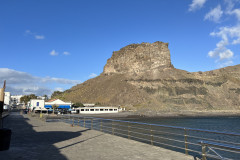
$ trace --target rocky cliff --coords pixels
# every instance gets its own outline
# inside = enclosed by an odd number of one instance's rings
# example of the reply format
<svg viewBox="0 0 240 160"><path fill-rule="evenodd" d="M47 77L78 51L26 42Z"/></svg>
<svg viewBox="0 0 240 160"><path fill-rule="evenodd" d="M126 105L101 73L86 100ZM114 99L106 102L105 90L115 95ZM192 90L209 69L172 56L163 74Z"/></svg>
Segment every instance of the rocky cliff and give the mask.
<svg viewBox="0 0 240 160"><path fill-rule="evenodd" d="M189 110L193 111L206 110L240 110L240 65L233 66L206 72L196 72L192 73L174 68L171 63L170 54L168 47L168 43L159 42L151 43L131 44L113 53L112 57L108 59L103 72L100 76L73 87L62 94L62 98L75 102L90 103L96 103L104 105L120 105L129 107L133 109L152 112L159 111L176 111Z"/></svg>
<svg viewBox="0 0 240 160"><path fill-rule="evenodd" d="M107 64L105 65L103 73L108 75L111 74L117 73L124 74L137 74L142 73L148 71L152 71L159 68L159 67L164 68L168 68L172 67L171 62L170 56L170 52L168 48L168 43L158 42L154 42L156 43L150 43L132 44L127 46L123 48L118 51L113 52L113 54L111 58L107 60Z"/></svg>

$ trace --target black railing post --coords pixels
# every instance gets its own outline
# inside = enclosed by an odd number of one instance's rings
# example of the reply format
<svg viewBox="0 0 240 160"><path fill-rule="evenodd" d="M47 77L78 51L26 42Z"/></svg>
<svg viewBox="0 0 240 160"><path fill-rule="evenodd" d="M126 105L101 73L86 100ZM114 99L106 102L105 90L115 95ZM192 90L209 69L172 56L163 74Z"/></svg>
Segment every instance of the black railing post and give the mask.
<svg viewBox="0 0 240 160"><path fill-rule="evenodd" d="M151 124L150 127L150 131L151 141L151 145L153 145L153 132Z"/></svg>
<svg viewBox="0 0 240 160"><path fill-rule="evenodd" d="M206 145L202 144L202 160L207 160L206 157Z"/></svg>
<svg viewBox="0 0 240 160"><path fill-rule="evenodd" d="M187 129L184 128L184 135L185 149L185 154L188 155L188 148L187 135Z"/></svg>
<svg viewBox="0 0 240 160"><path fill-rule="evenodd" d="M130 131L131 127L128 121L128 139L131 139Z"/></svg>
<svg viewBox="0 0 240 160"><path fill-rule="evenodd" d="M114 122L112 120L112 135L114 135Z"/></svg>
<svg viewBox="0 0 240 160"><path fill-rule="evenodd" d="M72 119L72 127L74 127L74 116Z"/></svg>
<svg viewBox="0 0 240 160"><path fill-rule="evenodd" d="M85 125L86 127L85 116L84 118L84 128L86 128Z"/></svg>
<svg viewBox="0 0 240 160"><path fill-rule="evenodd" d="M93 129L93 117L91 120L91 129Z"/></svg>

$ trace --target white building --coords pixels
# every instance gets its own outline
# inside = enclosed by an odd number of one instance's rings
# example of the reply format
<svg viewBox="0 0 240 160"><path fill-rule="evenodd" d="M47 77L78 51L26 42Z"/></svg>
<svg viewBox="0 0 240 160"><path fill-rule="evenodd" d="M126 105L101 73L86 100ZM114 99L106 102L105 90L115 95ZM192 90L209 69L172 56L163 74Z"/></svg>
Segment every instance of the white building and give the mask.
<svg viewBox="0 0 240 160"><path fill-rule="evenodd" d="M20 104L20 98L24 96L22 95L14 95L16 96L11 96L11 100L12 104L18 104L16 105Z"/></svg>
<svg viewBox="0 0 240 160"><path fill-rule="evenodd" d="M59 99L52 99L54 100L50 100L46 102L45 103L45 108L52 108L53 105L57 105L58 107L58 109L70 109L72 105L72 103L70 102L65 102Z"/></svg>
<svg viewBox="0 0 240 160"><path fill-rule="evenodd" d="M118 107L80 107L75 109L77 113L82 114L96 114L111 113L118 113L120 111Z"/></svg>
<svg viewBox="0 0 240 160"><path fill-rule="evenodd" d="M4 103L5 105L9 105L10 107L11 103L11 96L10 92L5 92L4 99Z"/></svg>
<svg viewBox="0 0 240 160"><path fill-rule="evenodd" d="M30 102L30 110L33 111L45 111L48 110L44 107L45 105L45 101L41 99L31 99Z"/></svg>

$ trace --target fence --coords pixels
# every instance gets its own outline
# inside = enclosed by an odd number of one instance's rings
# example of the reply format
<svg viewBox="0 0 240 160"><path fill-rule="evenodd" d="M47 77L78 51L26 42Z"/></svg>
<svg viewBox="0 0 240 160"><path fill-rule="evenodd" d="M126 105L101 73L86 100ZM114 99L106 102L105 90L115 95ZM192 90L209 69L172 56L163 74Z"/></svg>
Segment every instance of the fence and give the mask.
<svg viewBox="0 0 240 160"><path fill-rule="evenodd" d="M192 155L198 157L202 157L203 160L210 159L222 159L226 160L231 159L240 159L240 133L234 133L215 131L190 128L179 127L164 125L153 124L137 122L119 120L98 118L94 117L82 117L71 115L70 116L62 115L61 120L74 126L80 126L119 136L126 138L135 140L176 151L181 152Z"/></svg>

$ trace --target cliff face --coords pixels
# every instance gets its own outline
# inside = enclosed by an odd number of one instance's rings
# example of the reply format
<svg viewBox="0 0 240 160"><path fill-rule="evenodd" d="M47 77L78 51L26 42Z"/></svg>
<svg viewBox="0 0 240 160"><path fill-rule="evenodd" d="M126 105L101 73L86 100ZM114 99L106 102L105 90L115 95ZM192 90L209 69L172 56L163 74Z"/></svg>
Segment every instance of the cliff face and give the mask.
<svg viewBox="0 0 240 160"><path fill-rule="evenodd" d="M168 43L156 42L151 44L147 43L135 44L129 45L113 53L112 57L107 62L101 75L93 79L91 79L68 90L63 93L62 97L67 100L70 100L74 102L91 103L99 103L105 105L116 105L129 106L137 110L153 112L161 110L169 111L196 110L240 110L240 65L233 66L206 72L198 72L192 73L174 68L171 63L170 54L168 47Z"/></svg>
<svg viewBox="0 0 240 160"><path fill-rule="evenodd" d="M176 69L171 69L167 70L159 71L159 76L154 78L150 76L137 76L128 80L128 82L142 90L148 93L148 95L156 100L160 106L167 110L172 110L176 111L185 110L236 110L240 109L240 65L236 65L238 66L234 66L223 68L223 69L206 72L201 72L191 73L184 71Z"/></svg>
<svg viewBox="0 0 240 160"><path fill-rule="evenodd" d="M170 52L168 48L168 43L158 42L157 42L150 44L151 43L132 44L127 46L123 48L118 51L113 52L113 54L111 58L107 60L107 64L105 65L103 73L108 75L111 74L117 73L124 74L128 73L133 74L137 74L148 71L154 70L160 68L158 67L164 68L168 68L172 67L171 62L170 56Z"/></svg>

